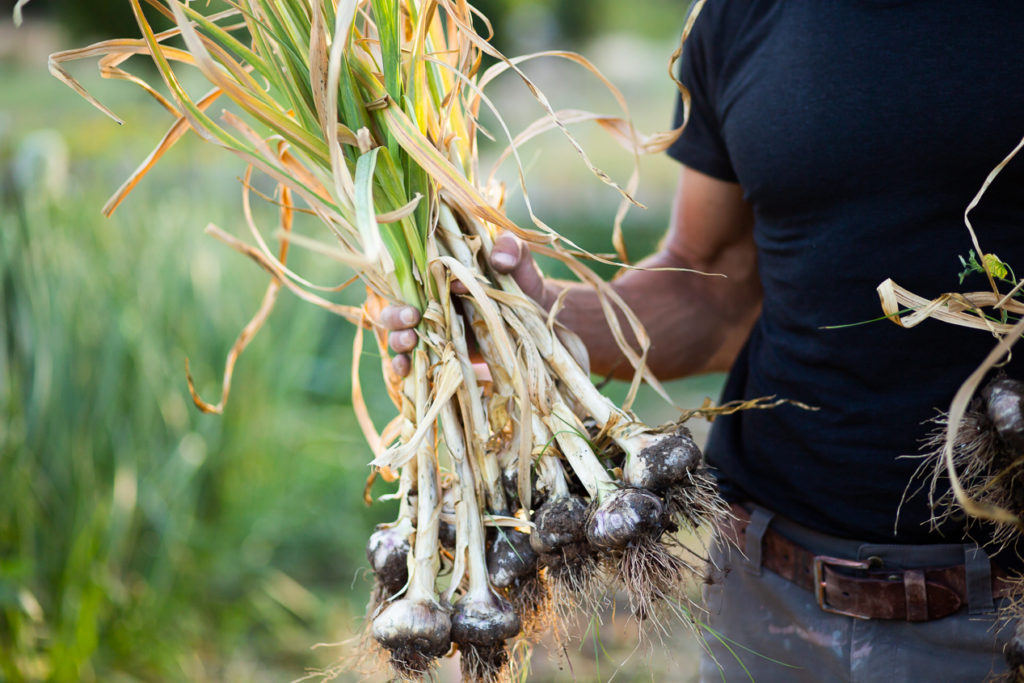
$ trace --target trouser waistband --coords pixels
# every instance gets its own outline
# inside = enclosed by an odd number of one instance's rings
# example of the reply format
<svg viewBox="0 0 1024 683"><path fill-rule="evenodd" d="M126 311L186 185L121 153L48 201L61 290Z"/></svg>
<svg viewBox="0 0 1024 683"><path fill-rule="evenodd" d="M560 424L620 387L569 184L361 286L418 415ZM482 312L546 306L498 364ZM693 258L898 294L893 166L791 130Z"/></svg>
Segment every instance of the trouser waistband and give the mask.
<svg viewBox="0 0 1024 683"><path fill-rule="evenodd" d="M896 568L909 568L955 564L963 562L965 548L978 548L976 543L920 544L878 544L828 535L813 530L758 505L744 502L741 506L756 518L768 517L772 528L790 540L817 554L863 560L873 556L880 557L889 566Z"/></svg>
<svg viewBox="0 0 1024 683"><path fill-rule="evenodd" d="M878 544L837 537L817 532L754 504L746 503L740 506L749 518L740 549L744 553L743 565L748 572L760 573L763 561L762 553L764 536L768 529L814 555L871 562L888 570L911 570L920 568L962 566L966 602L971 613L990 612L994 607L991 561L987 553L973 542L963 543L922 545L912 544Z"/></svg>

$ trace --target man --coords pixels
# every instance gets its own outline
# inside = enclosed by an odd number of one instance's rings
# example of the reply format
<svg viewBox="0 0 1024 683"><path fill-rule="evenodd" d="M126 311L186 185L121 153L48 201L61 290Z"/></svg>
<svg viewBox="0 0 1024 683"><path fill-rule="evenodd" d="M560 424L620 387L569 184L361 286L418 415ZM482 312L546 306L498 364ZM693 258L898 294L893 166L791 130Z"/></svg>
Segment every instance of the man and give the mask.
<svg viewBox="0 0 1024 683"><path fill-rule="evenodd" d="M1024 30L1024 3L893 0L839 0L827 3L744 0L708 0L685 47L680 73L693 98L691 121L669 154L683 164L670 227L661 248L642 263L726 274L725 280L682 272L629 271L613 284L645 324L653 341L649 364L660 379L729 369L723 400L775 395L818 407L814 413L790 406L718 419L705 452L741 521L723 530L747 555L716 550L719 567L707 592L708 624L715 632L701 671L705 680L775 680L980 680L1005 668L1000 652L1007 635L994 616L1013 559L990 560L959 519L933 530L926 495L901 499L919 461L901 456L916 454L933 418L994 343L983 333L931 322L909 331L886 322L851 326L880 316L875 287L888 276L925 297L956 289L959 261L971 248L962 213L988 173L1024 135L1024 65L1016 44ZM516 240L503 235L490 258L495 268L513 273L525 291L547 307L568 287L560 320L586 340L595 373L626 372L593 292L579 285L543 280ZM993 184L972 217L984 249L1012 264L1024 263L1024 160L1014 160ZM385 314L396 352L415 344L413 311L395 308Z"/></svg>

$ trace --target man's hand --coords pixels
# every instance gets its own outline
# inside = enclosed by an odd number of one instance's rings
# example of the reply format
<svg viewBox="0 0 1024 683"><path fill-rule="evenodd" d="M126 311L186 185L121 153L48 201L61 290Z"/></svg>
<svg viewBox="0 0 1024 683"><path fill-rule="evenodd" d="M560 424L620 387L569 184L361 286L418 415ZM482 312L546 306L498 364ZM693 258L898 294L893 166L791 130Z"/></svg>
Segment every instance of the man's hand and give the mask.
<svg viewBox="0 0 1024 683"><path fill-rule="evenodd" d="M418 325L421 319L421 314L415 307L389 305L381 311L380 322L386 329L390 330L388 337L388 346L397 354L392 357L392 367L396 374L402 377L407 376L411 370L411 359L409 354L415 347L418 341L418 336L414 328Z"/></svg>
<svg viewBox="0 0 1024 683"><path fill-rule="evenodd" d="M524 293L546 308L551 304L545 302L545 281L531 256L522 242L509 233L503 233L496 238L490 257L490 265L496 272L512 275ZM399 376L406 377L412 368L409 354L416 346L418 338L415 328L421 320L420 312L415 307L391 305L384 308L381 314L380 323L389 330L388 345L395 354L392 359L392 367ZM452 282L451 289L454 294L464 294L468 291L462 283L456 280Z"/></svg>
<svg viewBox="0 0 1024 683"><path fill-rule="evenodd" d="M677 190L671 226L658 252L638 265L666 270L629 270L611 284L643 323L653 341L647 362L656 376L665 379L730 368L759 313L762 298L753 233L754 218L738 184L722 181L684 167ZM613 338L596 292L586 285L543 278L526 246L508 232L497 237L489 261L494 270L512 275L524 293L548 310L566 288L558 315L558 320L586 342L593 371L628 379L633 371ZM411 366L407 353L415 347L418 338L414 330L420 317L416 308L392 305L383 311L380 322L391 331L388 344L396 354L392 362L396 373L406 376ZM704 275L679 270L688 269L718 275ZM453 291L460 294L460 287L453 283Z"/></svg>
<svg viewBox="0 0 1024 683"><path fill-rule="evenodd" d="M535 263L526 245L510 233L501 233L495 240L490 257L490 264L497 272L511 275L523 293L536 301L547 310L553 302L555 292L549 287Z"/></svg>

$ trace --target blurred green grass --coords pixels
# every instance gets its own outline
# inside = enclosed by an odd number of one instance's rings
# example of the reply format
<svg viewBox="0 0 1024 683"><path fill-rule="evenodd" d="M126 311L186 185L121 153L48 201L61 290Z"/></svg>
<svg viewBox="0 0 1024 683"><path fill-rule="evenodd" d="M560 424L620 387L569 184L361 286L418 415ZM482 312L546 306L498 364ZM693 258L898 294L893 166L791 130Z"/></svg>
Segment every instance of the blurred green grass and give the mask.
<svg viewBox="0 0 1024 683"><path fill-rule="evenodd" d="M238 680L232 668L259 662L259 677L290 679L316 661L308 648L357 614L369 583L357 577L366 530L392 513L385 504L366 510L361 498L369 455L347 403L351 329L293 300L285 300L240 362L230 407L223 417L202 415L192 407L183 381L186 355L205 395L216 396L224 356L261 296L265 281L261 271L203 235L202 228L210 219L227 228L239 228L237 173L192 140L169 157L109 221L98 213L103 201L163 126L139 125L151 112L143 100L115 102L136 130L129 133L91 112L54 81L7 71L2 108L11 118L10 145L40 124L65 132L72 161L66 194L56 199L8 178L0 234L3 341L0 528L0 670L7 679L100 680L117 671L147 679Z"/></svg>
<svg viewBox="0 0 1024 683"><path fill-rule="evenodd" d="M146 178L111 220L99 215L101 205L170 123L158 108L127 86L84 76L91 88L128 122L120 129L47 75L41 66L0 62L0 168L4 168L0 220L0 681L187 680L192 681L291 680L340 656L340 648L311 649L313 643L343 639L358 631L369 582L362 547L372 525L395 514L388 504L366 508L361 500L369 454L349 407L352 327L286 294L237 367L231 400L223 417L200 414L191 404L185 385L184 360L188 356L202 396L215 401L225 354L261 298L266 276L257 267L202 234L207 221L241 234L239 164L188 137ZM595 183L567 148L537 164L529 183L542 189L538 213L589 248L606 251L615 196L604 187L601 201L587 201ZM15 163L45 128L61 132L70 158L66 186L19 185ZM596 655L589 641L570 656L576 668L536 663L536 680L605 679L631 651L630 637L606 628L611 655ZM665 159L652 161L650 211L630 218L628 238L637 256L651 249L664 228L675 168ZM379 426L391 415L390 405L375 381L377 357L366 351L363 388ZM687 407L718 391L720 376L670 384L678 403ZM298 270L321 282L341 282L349 274L297 252ZM634 657L616 679L651 679L670 660ZM644 392L638 410L651 423L671 419L675 413ZM671 86L650 96L668 121ZM257 206L257 220L272 226L273 211ZM561 92L568 106L587 93ZM621 397L625 387L614 383L607 391Z"/></svg>

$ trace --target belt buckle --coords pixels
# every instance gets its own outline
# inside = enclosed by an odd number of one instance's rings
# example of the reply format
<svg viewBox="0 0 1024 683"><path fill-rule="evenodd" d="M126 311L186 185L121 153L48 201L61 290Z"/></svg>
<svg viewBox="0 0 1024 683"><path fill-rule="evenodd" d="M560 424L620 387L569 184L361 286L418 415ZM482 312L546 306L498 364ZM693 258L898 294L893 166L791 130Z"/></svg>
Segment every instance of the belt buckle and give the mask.
<svg viewBox="0 0 1024 683"><path fill-rule="evenodd" d="M828 605L825 598L825 590L824 569L826 565L866 571L872 567L871 561L852 560L820 555L813 557L813 567L815 594L818 607L827 613L867 620L871 618L863 615L842 610Z"/></svg>

